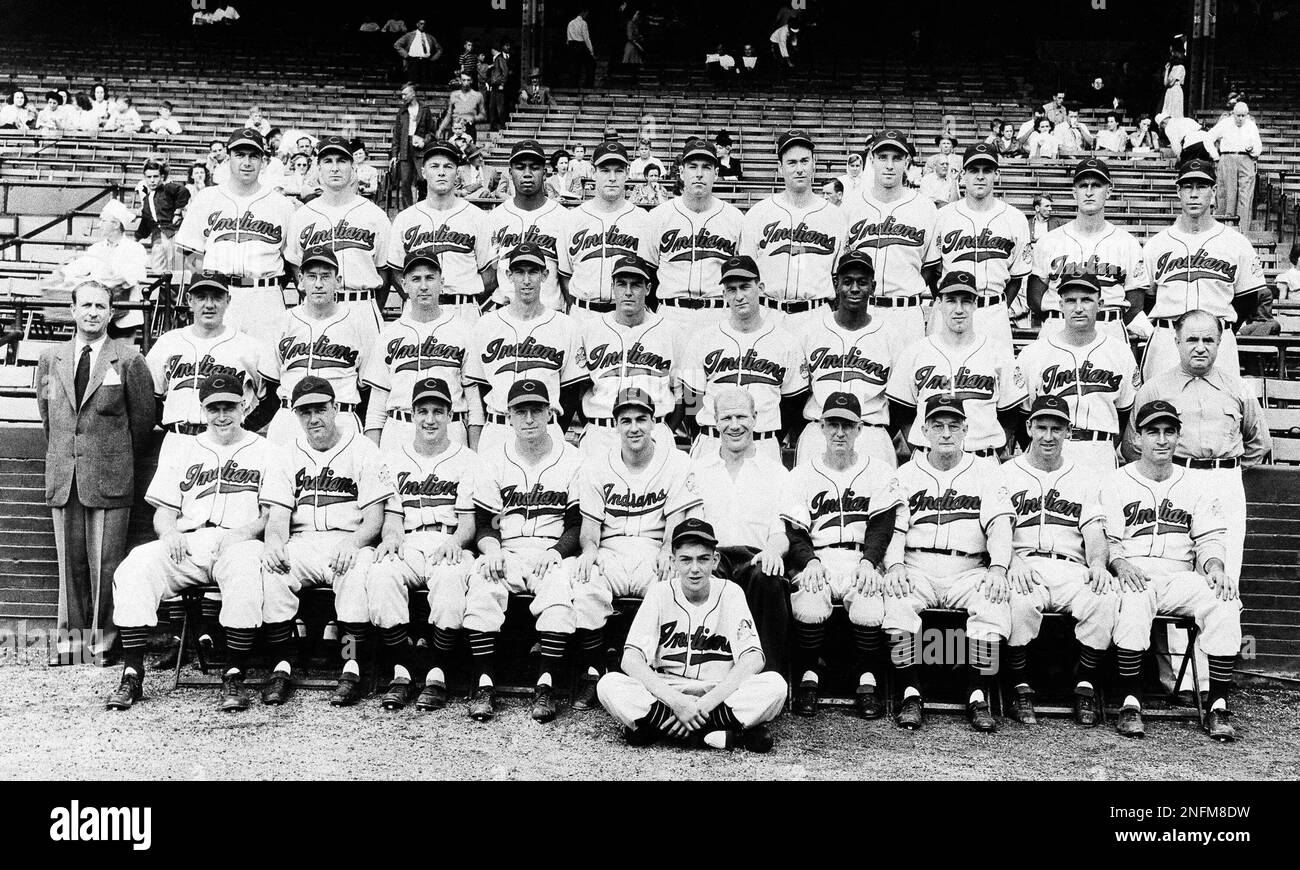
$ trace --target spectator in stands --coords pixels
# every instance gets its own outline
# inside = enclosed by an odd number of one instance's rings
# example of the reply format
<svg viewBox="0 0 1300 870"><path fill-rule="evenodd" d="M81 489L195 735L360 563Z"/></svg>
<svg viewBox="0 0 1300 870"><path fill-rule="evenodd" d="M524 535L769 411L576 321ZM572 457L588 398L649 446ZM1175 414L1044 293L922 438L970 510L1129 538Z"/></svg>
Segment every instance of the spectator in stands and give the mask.
<svg viewBox="0 0 1300 870"><path fill-rule="evenodd" d="M476 144L471 143L468 149L464 151L465 163L458 167L458 177L456 191L459 196L481 200L499 200L506 196L508 188L508 180L506 174L495 168L484 166L484 149Z"/></svg>
<svg viewBox="0 0 1300 870"><path fill-rule="evenodd" d="M110 199L101 212L99 220L100 239L87 249L85 257L95 259L102 267L95 278L113 291L115 300L142 301L141 283L146 282L148 255L144 247L136 240L126 236L125 228L136 220L131 211L117 199ZM124 310L113 318L110 334L114 337L124 337L144 323L143 313L138 310Z"/></svg>
<svg viewBox="0 0 1300 870"><path fill-rule="evenodd" d="M189 171L188 180L185 186L189 192L191 200L200 190L212 185L212 176L205 161L200 160L193 163Z"/></svg>
<svg viewBox="0 0 1300 870"><path fill-rule="evenodd" d="M100 82L96 82L92 87L90 99L91 109L101 126L109 117L112 107L112 101L105 86Z"/></svg>
<svg viewBox="0 0 1300 870"><path fill-rule="evenodd" d="M487 115L491 130L497 131L507 123L510 106L509 101L518 91L517 79L514 70L514 61L510 52L510 42L502 42L502 48L495 52L489 73Z"/></svg>
<svg viewBox="0 0 1300 870"><path fill-rule="evenodd" d="M546 197L566 203L578 202L582 197L582 180L570 174L571 156L568 152L562 149L558 149L550 155L549 165L551 172L545 182Z"/></svg>
<svg viewBox="0 0 1300 870"><path fill-rule="evenodd" d="M490 95L489 80L491 75L492 63L488 50L484 49L476 53L475 78L477 87L483 97L485 107Z"/></svg>
<svg viewBox="0 0 1300 870"><path fill-rule="evenodd" d="M1004 121L1000 118L995 118L990 122L988 135L984 139L985 144L994 145L999 137Z"/></svg>
<svg viewBox="0 0 1300 870"><path fill-rule="evenodd" d="M643 23L643 15L641 9L635 9L626 24L625 42L622 57L622 63L625 68L629 68L634 74L644 62L645 54L644 36L642 31Z"/></svg>
<svg viewBox="0 0 1300 870"><path fill-rule="evenodd" d="M823 186L822 193L822 198L836 206L841 206L843 202L845 191L843 183L838 178L827 181Z"/></svg>
<svg viewBox="0 0 1300 870"><path fill-rule="evenodd" d="M255 105L250 108L246 121L243 126L244 128L255 129L266 138L272 129L270 122L264 117L262 107Z"/></svg>
<svg viewBox="0 0 1300 870"><path fill-rule="evenodd" d="M1102 109L1112 111L1120 109L1120 100L1106 87L1102 77L1097 76L1092 81L1088 90L1085 105L1090 108Z"/></svg>
<svg viewBox="0 0 1300 870"><path fill-rule="evenodd" d="M230 176L230 167L228 161L228 151L224 139L217 138L211 141L209 147L209 153L205 161L212 184L221 185Z"/></svg>
<svg viewBox="0 0 1300 870"><path fill-rule="evenodd" d="M1034 244L1047 233L1064 224L1065 219L1053 216L1053 204L1051 198L1048 194L1040 193L1033 198L1033 216L1029 222L1030 238L1030 245Z"/></svg>
<svg viewBox="0 0 1300 870"><path fill-rule="evenodd" d="M937 164L943 162L948 164L949 169L959 174L961 170L962 156L955 152L957 141L951 133L942 133L936 137L935 142L939 149L939 153L931 156L925 163L922 175L933 174L937 171Z"/></svg>
<svg viewBox="0 0 1300 870"><path fill-rule="evenodd" d="M134 106L132 97L124 96L113 101L113 111L105 122L103 129L109 132L117 132L131 134L139 133L143 129L144 123Z"/></svg>
<svg viewBox="0 0 1300 870"><path fill-rule="evenodd" d="M869 168L864 172L864 164L863 155L857 151L849 154L846 160L846 173L836 178L841 184L844 195L860 190L869 190L872 183L872 176Z"/></svg>
<svg viewBox="0 0 1300 870"><path fill-rule="evenodd" d="M182 135L182 128L178 121L172 116L173 107L170 101L164 101L159 110L159 116L150 123L149 127L151 132L157 135L168 136Z"/></svg>
<svg viewBox="0 0 1300 870"><path fill-rule="evenodd" d="M1123 154L1129 146L1129 136L1127 131L1119 125L1119 118L1117 112L1111 111L1106 114L1106 127L1098 132L1095 138L1097 151L1117 154Z"/></svg>
<svg viewBox="0 0 1300 870"><path fill-rule="evenodd" d="M629 181L641 181L646 180L646 173L649 167L653 166L658 168L660 176L664 174L665 168L661 161L652 155L652 144L649 140L641 139L638 143L636 156L629 167Z"/></svg>
<svg viewBox="0 0 1300 870"><path fill-rule="evenodd" d="M737 65L735 57L728 52L722 43L718 43L714 51L707 53L705 64L706 74L715 81L732 78L738 75Z"/></svg>
<svg viewBox="0 0 1300 870"><path fill-rule="evenodd" d="M216 10L212 15L213 20L212 23L230 25L235 23L241 18L240 14L233 5L229 4Z"/></svg>
<svg viewBox="0 0 1300 870"><path fill-rule="evenodd" d="M1025 147L1026 152L1029 159L1055 159L1058 155L1061 141L1053 134L1054 124L1049 118L1043 117L1039 121L1035 132L1030 135Z"/></svg>
<svg viewBox="0 0 1300 870"><path fill-rule="evenodd" d="M671 194L665 189L661 182L662 174L661 168L653 163L646 166L644 172L644 182L633 188L630 198L631 204L654 207L671 198Z"/></svg>
<svg viewBox="0 0 1300 870"><path fill-rule="evenodd" d="M459 58L457 74L469 74L474 80L475 86L480 86L484 83L478 76L478 54L475 50L473 41L467 39L463 44L463 50Z"/></svg>
<svg viewBox="0 0 1300 870"><path fill-rule="evenodd" d="M296 140L294 154L296 155L301 154L307 156L309 160L314 158L315 148L315 141L313 137L308 134L302 134Z"/></svg>
<svg viewBox="0 0 1300 870"><path fill-rule="evenodd" d="M52 91L45 94L45 107L37 113L35 126L37 130L46 130L57 131L61 129L62 112L61 114L62 103L57 92Z"/></svg>
<svg viewBox="0 0 1300 870"><path fill-rule="evenodd" d="M136 194L141 203L140 221L135 234L136 240L151 239L149 269L156 273L173 271L175 258L175 248L174 237L181 224L184 211L189 202L190 194L183 183L166 181L168 166L160 160L152 159L144 164L142 181L136 186Z"/></svg>
<svg viewBox="0 0 1300 870"><path fill-rule="evenodd" d="M1158 132L1152 128L1152 118L1143 115L1139 120L1136 130L1129 137L1129 143L1130 151L1134 154L1155 154L1160 152L1160 138Z"/></svg>
<svg viewBox="0 0 1300 870"><path fill-rule="evenodd" d="M751 78L759 73L759 59L756 50L752 44L744 44L737 69L737 74L743 78Z"/></svg>
<svg viewBox="0 0 1300 870"><path fill-rule="evenodd" d="M581 143L574 143L571 148L572 157L569 166L569 174L581 181L585 181L594 177L594 168L591 161L587 159L587 148Z"/></svg>
<svg viewBox="0 0 1300 870"><path fill-rule="evenodd" d="M584 6L579 8L576 15L566 26L566 47L573 86L579 88L591 88L594 84L596 60L589 29L586 19L590 10Z"/></svg>
<svg viewBox="0 0 1300 870"><path fill-rule="evenodd" d="M1068 114L1065 104L1065 90L1059 90L1054 94L1053 98L1043 105L1042 110L1043 115L1052 121L1053 127L1066 121Z"/></svg>
<svg viewBox="0 0 1300 870"><path fill-rule="evenodd" d="M1292 268L1278 275L1275 281L1281 299L1289 299L1293 294L1300 295L1300 241L1292 245L1288 258Z"/></svg>
<svg viewBox="0 0 1300 870"><path fill-rule="evenodd" d="M528 79L528 86L518 94L518 103L528 105L542 105L550 107L556 107L557 103L552 94L551 89L542 83L540 68L534 67L530 72Z"/></svg>
<svg viewBox="0 0 1300 870"><path fill-rule="evenodd" d="M361 23L359 27L359 32L366 33L376 33L380 32L380 24L376 21L368 20Z"/></svg>
<svg viewBox="0 0 1300 870"><path fill-rule="evenodd" d="M312 163L312 158L305 154L297 153L292 156L288 172L284 175L280 189L284 196L303 202L318 195L319 189L309 181L309 175Z"/></svg>
<svg viewBox="0 0 1300 870"><path fill-rule="evenodd" d="M1081 122L1077 108L1069 108L1066 122L1055 126L1053 133L1060 142L1059 155L1068 157L1081 155L1091 150L1094 142L1093 135L1086 125Z"/></svg>
<svg viewBox="0 0 1300 870"><path fill-rule="evenodd" d="M463 119L458 119L452 125L452 131L448 139L453 144L463 153L476 143L476 130L473 124Z"/></svg>
<svg viewBox="0 0 1300 870"><path fill-rule="evenodd" d="M1161 114L1174 118L1184 118L1184 96L1183 89L1186 73L1183 53L1177 49L1172 49L1168 61L1165 66L1163 80L1165 92Z"/></svg>
<svg viewBox="0 0 1300 870"><path fill-rule="evenodd" d="M1259 292L1259 303L1256 311L1248 321L1242 324L1238 330L1238 336L1272 336L1281 334L1281 326L1278 320L1273 316L1272 309L1274 298L1274 292L1268 288L1262 288Z"/></svg>
<svg viewBox="0 0 1300 870"><path fill-rule="evenodd" d="M30 128L36 120L36 116L29 105L26 93L21 89L16 89L4 105L0 106L0 129L12 129L25 130Z"/></svg>
<svg viewBox="0 0 1300 870"><path fill-rule="evenodd" d="M798 53L799 24L795 19L773 31L769 38L772 56L779 67L791 69L795 66L794 60Z"/></svg>
<svg viewBox="0 0 1300 870"><path fill-rule="evenodd" d="M1185 117L1172 117L1163 113L1155 116L1155 123L1168 142L1168 154L1174 157L1178 164L1196 158L1217 161L1219 157L1217 150L1213 144L1206 141L1206 132L1200 123L1194 119Z"/></svg>
<svg viewBox="0 0 1300 870"><path fill-rule="evenodd" d="M73 102L67 115L64 129L79 132L98 132L100 124L99 120L94 111L92 102L86 94L78 92L73 98Z"/></svg>
<svg viewBox="0 0 1300 870"><path fill-rule="evenodd" d="M446 111L438 128L438 136L445 139L450 137L453 123L458 120L476 124L486 121L488 117L482 93L473 89L472 77L462 72L459 76L459 87L449 93Z"/></svg>
<svg viewBox="0 0 1300 870"><path fill-rule="evenodd" d="M719 163L718 172L719 179L733 179L737 181L742 181L744 177L741 162L733 153L733 140L728 132L722 131L715 136L715 146L717 150Z"/></svg>
<svg viewBox="0 0 1300 870"><path fill-rule="evenodd" d="M364 143L361 139L357 138L352 140L349 146L353 154L357 192L361 195L372 199L377 195L379 188L379 170L368 162L368 153Z"/></svg>
<svg viewBox="0 0 1300 870"><path fill-rule="evenodd" d="M1250 117L1248 105L1241 100L1234 104L1232 114L1219 121L1206 136L1207 144L1217 150L1220 156L1216 171L1217 178L1216 189L1218 212L1225 215L1236 215L1239 219L1238 230L1243 233L1248 232L1253 214L1256 177L1256 163L1262 153L1262 141L1255 121Z"/></svg>
<svg viewBox="0 0 1300 870"><path fill-rule="evenodd" d="M938 208L955 201L960 197L957 182L957 175L946 161L935 163L935 172L923 174L919 186L920 194L935 203Z"/></svg>
<svg viewBox="0 0 1300 870"><path fill-rule="evenodd" d="M380 30L384 33L391 33L404 34L409 30L404 20L399 18L389 18Z"/></svg>
<svg viewBox="0 0 1300 870"><path fill-rule="evenodd" d="M417 84L427 84L433 81L433 67L442 55L442 49L435 38L426 32L426 21L421 19L416 22L416 30L404 33L394 44L394 49L402 60L403 70L407 79Z"/></svg>
<svg viewBox="0 0 1300 870"><path fill-rule="evenodd" d="M1000 157L1011 158L1026 157L1027 153L1024 147L1024 143L1015 136L1016 131L1012 123L1007 121L1002 121L999 127L997 138L991 143Z"/></svg>

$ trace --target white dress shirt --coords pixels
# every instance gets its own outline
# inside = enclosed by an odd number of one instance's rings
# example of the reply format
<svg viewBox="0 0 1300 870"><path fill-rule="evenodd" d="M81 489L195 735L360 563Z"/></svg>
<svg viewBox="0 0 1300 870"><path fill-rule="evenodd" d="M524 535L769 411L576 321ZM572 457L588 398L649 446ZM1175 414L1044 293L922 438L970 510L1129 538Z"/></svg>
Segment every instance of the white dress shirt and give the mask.
<svg viewBox="0 0 1300 870"><path fill-rule="evenodd" d="M566 41L571 42L582 42L594 55L587 22L580 16L577 16L568 23L566 30Z"/></svg>
<svg viewBox="0 0 1300 870"><path fill-rule="evenodd" d="M1262 143L1258 129L1253 119L1248 117L1240 127L1235 122L1231 115L1220 120L1212 129L1206 138L1208 142L1214 144L1221 155L1229 153L1247 153L1258 158L1262 153Z"/></svg>
<svg viewBox="0 0 1300 870"><path fill-rule="evenodd" d="M93 375L98 357L106 342L107 338L107 332L96 340L90 343L91 353L90 351L89 370ZM75 339L73 362L74 382L76 369L79 363L81 354L86 343L78 334Z"/></svg>
<svg viewBox="0 0 1300 870"><path fill-rule="evenodd" d="M699 487L704 499L704 517L713 526L721 546L746 546L763 549L772 535L785 532L780 514L790 496L789 473L782 464L762 455L751 456L743 462L738 475L733 479L718 451L696 460Z"/></svg>

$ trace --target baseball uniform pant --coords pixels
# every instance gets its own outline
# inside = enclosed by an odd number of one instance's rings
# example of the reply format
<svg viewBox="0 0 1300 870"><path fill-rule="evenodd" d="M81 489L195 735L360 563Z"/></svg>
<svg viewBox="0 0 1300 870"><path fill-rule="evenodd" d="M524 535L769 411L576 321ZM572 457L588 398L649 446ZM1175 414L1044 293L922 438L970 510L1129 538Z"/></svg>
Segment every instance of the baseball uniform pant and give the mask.
<svg viewBox="0 0 1300 870"><path fill-rule="evenodd" d="M1167 371L1180 365L1176 344L1175 331L1172 327L1156 325L1149 338L1140 364L1143 380L1148 381ZM1224 370L1234 374L1240 372L1240 364L1237 344L1234 333L1225 325L1219 352L1215 365Z"/></svg>
<svg viewBox="0 0 1300 870"><path fill-rule="evenodd" d="M119 565L114 576L114 620L117 625L132 627L154 627L157 623L157 610L161 601L179 594L182 590L215 582L224 590L237 577L251 593L256 586L256 593L223 598L218 622L228 628L257 628L261 623L260 555L261 541L252 541L253 547L230 546L218 556L213 551L228 531L220 528L203 528L184 534L189 553L181 562L174 562L162 541L154 541L134 548Z"/></svg>
<svg viewBox="0 0 1300 870"><path fill-rule="evenodd" d="M855 442L855 450L860 455L867 455L874 461L882 462L890 469L897 468L897 458L894 443L887 430L882 426L863 425ZM806 464L816 457L821 457L825 454L826 446L825 437L819 422L811 421L803 429L797 444L795 465Z"/></svg>
<svg viewBox="0 0 1300 870"><path fill-rule="evenodd" d="M230 286L230 301L224 320L227 325L250 335L262 343L268 352L274 347L287 323L287 315L282 288L277 284L261 287Z"/></svg>
<svg viewBox="0 0 1300 870"><path fill-rule="evenodd" d="M571 634L575 631L572 572L575 559L564 559L535 582L530 579L530 574L546 548L505 551L505 579L499 582L489 578L484 571L482 558L475 564L469 577L464 626L469 631L491 633L498 632L504 622L509 593L532 593L534 597L529 609L536 619L536 631Z"/></svg>
<svg viewBox="0 0 1300 870"><path fill-rule="evenodd" d="M903 307L873 306L869 309L872 319L881 321L885 331L901 338L901 346L913 344L926 336L926 316L922 306Z"/></svg>
<svg viewBox="0 0 1300 870"><path fill-rule="evenodd" d="M481 457L486 457L501 452L506 444L512 442L515 437L514 429L507 423L486 422L480 434L476 453ZM557 443L564 440L564 433L556 422L552 422L548 427L548 432L553 440Z"/></svg>
<svg viewBox="0 0 1300 870"><path fill-rule="evenodd" d="M584 429L579 448L584 457L588 459L595 459L605 456L612 450L621 449L621 439L616 428L595 425L589 422ZM656 446L676 450L678 445L670 429L662 422L656 424L653 430L653 438Z"/></svg>
<svg viewBox="0 0 1300 870"><path fill-rule="evenodd" d="M1114 643L1121 648L1131 650L1147 650L1150 644L1152 619L1158 614L1193 617L1200 631L1199 645L1207 656L1235 656L1239 653L1242 637L1240 599L1224 601L1218 598L1204 576L1169 560L1136 557L1128 560L1150 577L1151 582L1144 592L1125 592L1121 600L1114 635Z"/></svg>
<svg viewBox="0 0 1300 870"><path fill-rule="evenodd" d="M1225 570L1231 577L1240 579L1241 574L1246 526L1247 506L1241 467L1217 469L1185 469L1189 480L1194 482L1196 491L1213 495L1220 503L1226 526L1226 532L1223 541L1226 553Z"/></svg>
<svg viewBox="0 0 1300 870"><path fill-rule="evenodd" d="M1086 567L1078 563L1037 556L1024 556L1024 561L1039 574L1043 582L1026 595L1013 590L1010 606L1012 623L1008 643L1012 646L1025 646L1039 635L1044 612L1065 612L1076 619L1075 636L1082 645L1097 650L1106 650L1110 645L1120 600L1116 593L1098 595L1087 586L1089 575Z"/></svg>
<svg viewBox="0 0 1300 870"><path fill-rule="evenodd" d="M681 349L694 333L722 322L728 316L726 307L693 309L671 305L664 305L661 299L657 312L670 327L677 353L677 358L681 358Z"/></svg>
<svg viewBox="0 0 1300 870"><path fill-rule="evenodd" d="M831 615L834 601L842 602L852 624L871 627L880 626L884 618L884 601L881 595L863 595L855 589L855 574L862 557L859 551L835 548L821 548L816 555L826 568L826 582L818 592L811 592L797 588L791 595L791 609L795 620L800 623L817 624L825 622Z"/></svg>
<svg viewBox="0 0 1300 870"><path fill-rule="evenodd" d="M469 552L462 550L460 560L453 564L432 561L433 554L450 536L442 531L418 531L405 534L403 560L393 556L372 563L365 581L370 624L382 629L408 624L410 618L409 599L411 589L426 589L430 608L429 623L443 629L456 630L462 627L465 615L469 576L473 568L473 558Z"/></svg>
<svg viewBox="0 0 1300 870"><path fill-rule="evenodd" d="M602 628L614 611L613 602L616 597L629 597L642 598L656 579L656 568L658 556L662 549L661 542L639 537L617 537L601 543L595 565L590 572L586 583L574 583L573 588L573 603L576 628L590 630Z"/></svg>
<svg viewBox="0 0 1300 870"><path fill-rule="evenodd" d="M921 611L933 607L963 609L968 612L966 631L969 639L982 641L1006 639L1011 631L1011 613L1009 603L992 603L980 588L988 570L969 558L908 551L906 569L913 591L906 597L885 596L883 626L887 632L902 631L915 635L922 629Z"/></svg>
<svg viewBox="0 0 1300 870"><path fill-rule="evenodd" d="M1248 232L1253 211L1253 201L1256 178L1256 162L1249 156L1243 153L1226 153L1221 155L1217 167L1216 195L1218 206L1217 212L1224 215L1235 215L1239 217L1238 230L1243 233Z"/></svg>
<svg viewBox="0 0 1300 870"><path fill-rule="evenodd" d="M717 454L721 448L721 440L715 436L701 434L696 437L688 454L693 460ZM783 463L782 451L779 437L774 437L754 440L756 455L764 456L778 463Z"/></svg>
<svg viewBox="0 0 1300 870"><path fill-rule="evenodd" d="M276 413L267 428L267 439L270 443L280 446L290 446L295 439L304 434L302 427L293 411L282 406ZM362 431L361 423L356 413L339 411L336 417L336 424L340 435L345 436L352 433Z"/></svg>
<svg viewBox="0 0 1300 870"><path fill-rule="evenodd" d="M370 615L366 591L366 576L374 559L374 547L359 548L353 567L346 574L338 575L330 565L341 542L351 537L350 532L305 532L292 536L285 547L289 570L284 574L263 570L263 622L268 623L289 622L297 616L299 605L298 593L305 588L328 587L334 590L336 616L340 623L368 623Z"/></svg>
<svg viewBox="0 0 1300 870"><path fill-rule="evenodd" d="M1127 330L1122 318L1111 320L1099 320L1096 325L1098 333L1112 336L1117 340L1128 345L1129 341ZM1057 335L1064 331L1065 321L1063 317L1046 317L1039 329L1039 337L1048 337Z"/></svg>
<svg viewBox="0 0 1300 870"><path fill-rule="evenodd" d="M414 442L416 427L413 422L387 417L381 431L379 447L383 451L398 450ZM467 445L467 433L465 423L453 421L447 425L447 433L450 442L455 445Z"/></svg>
<svg viewBox="0 0 1300 870"><path fill-rule="evenodd" d="M112 577L125 554L130 508L91 508L80 502L74 480L66 504L51 508L59 568L59 591L57 613L58 653L70 655L88 648L92 655L108 653L116 642L117 632L113 619Z"/></svg>
<svg viewBox="0 0 1300 870"><path fill-rule="evenodd" d="M765 574L759 566L751 563L759 551L756 547L723 545L718 548L720 559L717 574L740 586L744 592L766 660L764 670L786 674L789 656L789 638L791 623L789 585L784 576Z"/></svg>
<svg viewBox="0 0 1300 870"><path fill-rule="evenodd" d="M1062 444L1062 456L1065 461L1073 462L1081 467L1100 474L1106 474L1117 469L1117 457L1115 445L1112 441L1078 441L1066 439Z"/></svg>
<svg viewBox="0 0 1300 870"><path fill-rule="evenodd" d="M743 727L749 728L774 720L784 707L788 691L786 681L775 671L764 671L743 681L725 701ZM611 672L603 675L597 685L597 695L605 709L625 727L634 727L637 722L647 716L656 699L640 682L620 672ZM664 674L660 676L670 685L679 691L689 687L713 688L714 684Z"/></svg>

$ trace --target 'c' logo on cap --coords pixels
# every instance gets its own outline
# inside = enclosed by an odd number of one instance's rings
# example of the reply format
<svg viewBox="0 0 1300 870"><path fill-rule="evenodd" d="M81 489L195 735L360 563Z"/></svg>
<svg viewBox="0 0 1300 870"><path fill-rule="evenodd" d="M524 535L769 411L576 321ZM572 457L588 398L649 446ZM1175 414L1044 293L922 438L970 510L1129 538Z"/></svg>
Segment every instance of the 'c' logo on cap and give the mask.
<svg viewBox="0 0 1300 870"><path fill-rule="evenodd" d="M531 383L526 383L524 386L524 391L530 392L535 390L535 385Z"/></svg>

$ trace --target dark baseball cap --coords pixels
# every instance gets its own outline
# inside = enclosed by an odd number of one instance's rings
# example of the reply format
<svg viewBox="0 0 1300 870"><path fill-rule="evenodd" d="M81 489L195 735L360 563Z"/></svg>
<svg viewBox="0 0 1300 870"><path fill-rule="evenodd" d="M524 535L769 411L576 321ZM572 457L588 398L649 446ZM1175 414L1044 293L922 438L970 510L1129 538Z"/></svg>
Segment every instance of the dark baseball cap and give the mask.
<svg viewBox="0 0 1300 870"><path fill-rule="evenodd" d="M354 161L352 143L344 137L336 136L327 136L318 141L317 156L318 161L328 153L334 153L343 156L349 161Z"/></svg>
<svg viewBox="0 0 1300 870"><path fill-rule="evenodd" d="M319 377L310 375L301 379L292 391L291 406L294 410L306 404L316 404L329 402L335 400L335 392L329 381Z"/></svg>
<svg viewBox="0 0 1300 870"><path fill-rule="evenodd" d="M603 163L610 162L620 162L628 166L630 162L627 149L618 141L606 140L596 147L591 161L593 166L599 166Z"/></svg>
<svg viewBox="0 0 1300 870"><path fill-rule="evenodd" d="M549 393L545 384L539 380L533 379L524 379L514 382L509 390L507 398L507 407L511 408L525 404L550 404Z"/></svg>
<svg viewBox="0 0 1300 870"><path fill-rule="evenodd" d="M1097 177L1107 184L1111 184L1111 178L1109 166L1105 161L1098 158L1087 158L1080 161L1074 168L1073 179L1076 183L1081 179L1091 175Z"/></svg>
<svg viewBox="0 0 1300 870"><path fill-rule="evenodd" d="M653 283L657 273L655 268L641 257L636 255L625 255L616 260L611 273L611 277L616 277L622 274L630 274L637 275L643 278L649 283Z"/></svg>
<svg viewBox="0 0 1300 870"><path fill-rule="evenodd" d="M225 373L218 373L206 377L201 383L199 389L199 397L201 405L205 406L217 402L229 402L241 404L244 398L243 386L239 378Z"/></svg>
<svg viewBox="0 0 1300 870"><path fill-rule="evenodd" d="M435 401L448 408L452 407L449 389L444 380L430 377L419 380L413 388L411 402L412 408L423 401Z"/></svg>
<svg viewBox="0 0 1300 870"><path fill-rule="evenodd" d="M339 267L337 256L331 248L322 245L308 248L303 253L300 268L304 271L311 263L323 263L332 266L336 271Z"/></svg>
<svg viewBox="0 0 1300 870"><path fill-rule="evenodd" d="M222 273L211 270L204 270L194 275L187 289L188 294L203 292L223 292L229 295L229 277Z"/></svg>
<svg viewBox="0 0 1300 870"><path fill-rule="evenodd" d="M791 129L779 135L776 142L776 151L778 158L790 147L799 146L807 147L811 150L815 150L815 145L807 132L801 129Z"/></svg>
<svg viewBox="0 0 1300 870"><path fill-rule="evenodd" d="M1033 401L1028 417L1031 421L1038 417L1053 417L1061 420L1067 424L1071 423L1071 417L1069 405L1063 398L1055 395L1046 394L1040 396Z"/></svg>
<svg viewBox="0 0 1300 870"><path fill-rule="evenodd" d="M874 135L869 147L869 153L873 154L877 151L887 147L895 148L910 156L914 153L913 147L905 134L897 129L892 128L878 131Z"/></svg>
<svg viewBox="0 0 1300 870"><path fill-rule="evenodd" d="M458 165L463 164L465 159L461 149L453 143L445 140L437 140L427 145L422 152L420 160L425 161L434 156L439 155L446 156Z"/></svg>
<svg viewBox="0 0 1300 870"><path fill-rule="evenodd" d="M637 387L625 387L619 391L613 406L613 413L616 418L620 410L629 407L637 407L645 409L653 416L656 410L654 401L647 391Z"/></svg>
<svg viewBox="0 0 1300 870"><path fill-rule="evenodd" d="M1216 170L1212 161L1194 158L1183 163L1178 167L1177 184L1181 185L1188 182L1199 180L1214 183L1216 179Z"/></svg>
<svg viewBox="0 0 1300 870"><path fill-rule="evenodd" d="M532 263L542 268L546 267L546 258L544 250L537 244L529 242L523 242L511 249L506 256L508 267L512 268L517 265L527 263Z"/></svg>
<svg viewBox="0 0 1300 870"><path fill-rule="evenodd" d="M861 406L858 398L850 393L837 391L829 395L825 401L821 417L822 420L837 419L844 420L855 423L861 423Z"/></svg>
<svg viewBox="0 0 1300 870"><path fill-rule="evenodd" d="M838 262L835 271L837 276L852 268L860 268L874 276L874 264L870 255L864 250L854 250L843 255Z"/></svg>
<svg viewBox="0 0 1300 870"><path fill-rule="evenodd" d="M978 296L975 278L972 273L963 271L949 271L944 274L937 289L939 294L963 292Z"/></svg>
<svg viewBox="0 0 1300 870"><path fill-rule="evenodd" d="M524 158L534 158L544 163L546 162L546 156L542 147L537 141L530 139L526 139L517 143L512 147L509 158L510 162Z"/></svg>
<svg viewBox="0 0 1300 870"><path fill-rule="evenodd" d="M434 247L424 247L411 250L405 256L402 273L404 277L417 265L424 264L441 273L441 266Z"/></svg>
<svg viewBox="0 0 1300 870"><path fill-rule="evenodd" d="M996 150L985 142L979 142L968 147L964 153L963 168L968 168L977 163L985 163L990 164L996 169L1000 164Z"/></svg>
<svg viewBox="0 0 1300 870"><path fill-rule="evenodd" d="M687 140L684 146L680 162L684 164L691 159L702 158L710 160L717 166L718 158L716 148L705 140L701 138L695 137Z"/></svg>
<svg viewBox="0 0 1300 870"><path fill-rule="evenodd" d="M1172 403L1162 400L1155 400L1146 403L1139 408L1134 420L1134 426L1136 430L1140 430L1144 427L1161 420L1168 420L1173 422L1181 428L1181 419L1176 408Z"/></svg>
<svg viewBox="0 0 1300 870"><path fill-rule="evenodd" d="M267 151L264 139L260 132L253 128L244 128L231 133L228 137L226 143L227 149L231 151L239 147L249 147L254 148L265 155Z"/></svg>
<svg viewBox="0 0 1300 870"><path fill-rule="evenodd" d="M716 547L718 541L712 525L703 519L693 517L684 520L675 527L671 542L673 547L692 542L702 543L707 545Z"/></svg>
<svg viewBox="0 0 1300 870"><path fill-rule="evenodd" d="M724 282L730 278L739 278L758 279L760 275L758 268L753 258L747 255L737 255L725 261L721 269L721 276L720 280Z"/></svg>
<svg viewBox="0 0 1300 870"><path fill-rule="evenodd" d="M963 419L967 418L963 401L952 394L937 394L930 397L926 400L924 420L928 421L931 417L941 414L949 414Z"/></svg>
<svg viewBox="0 0 1300 870"><path fill-rule="evenodd" d="M1095 274L1076 274L1063 277L1057 288L1057 293L1059 297L1069 290L1082 290L1100 296L1102 291L1099 279Z"/></svg>

